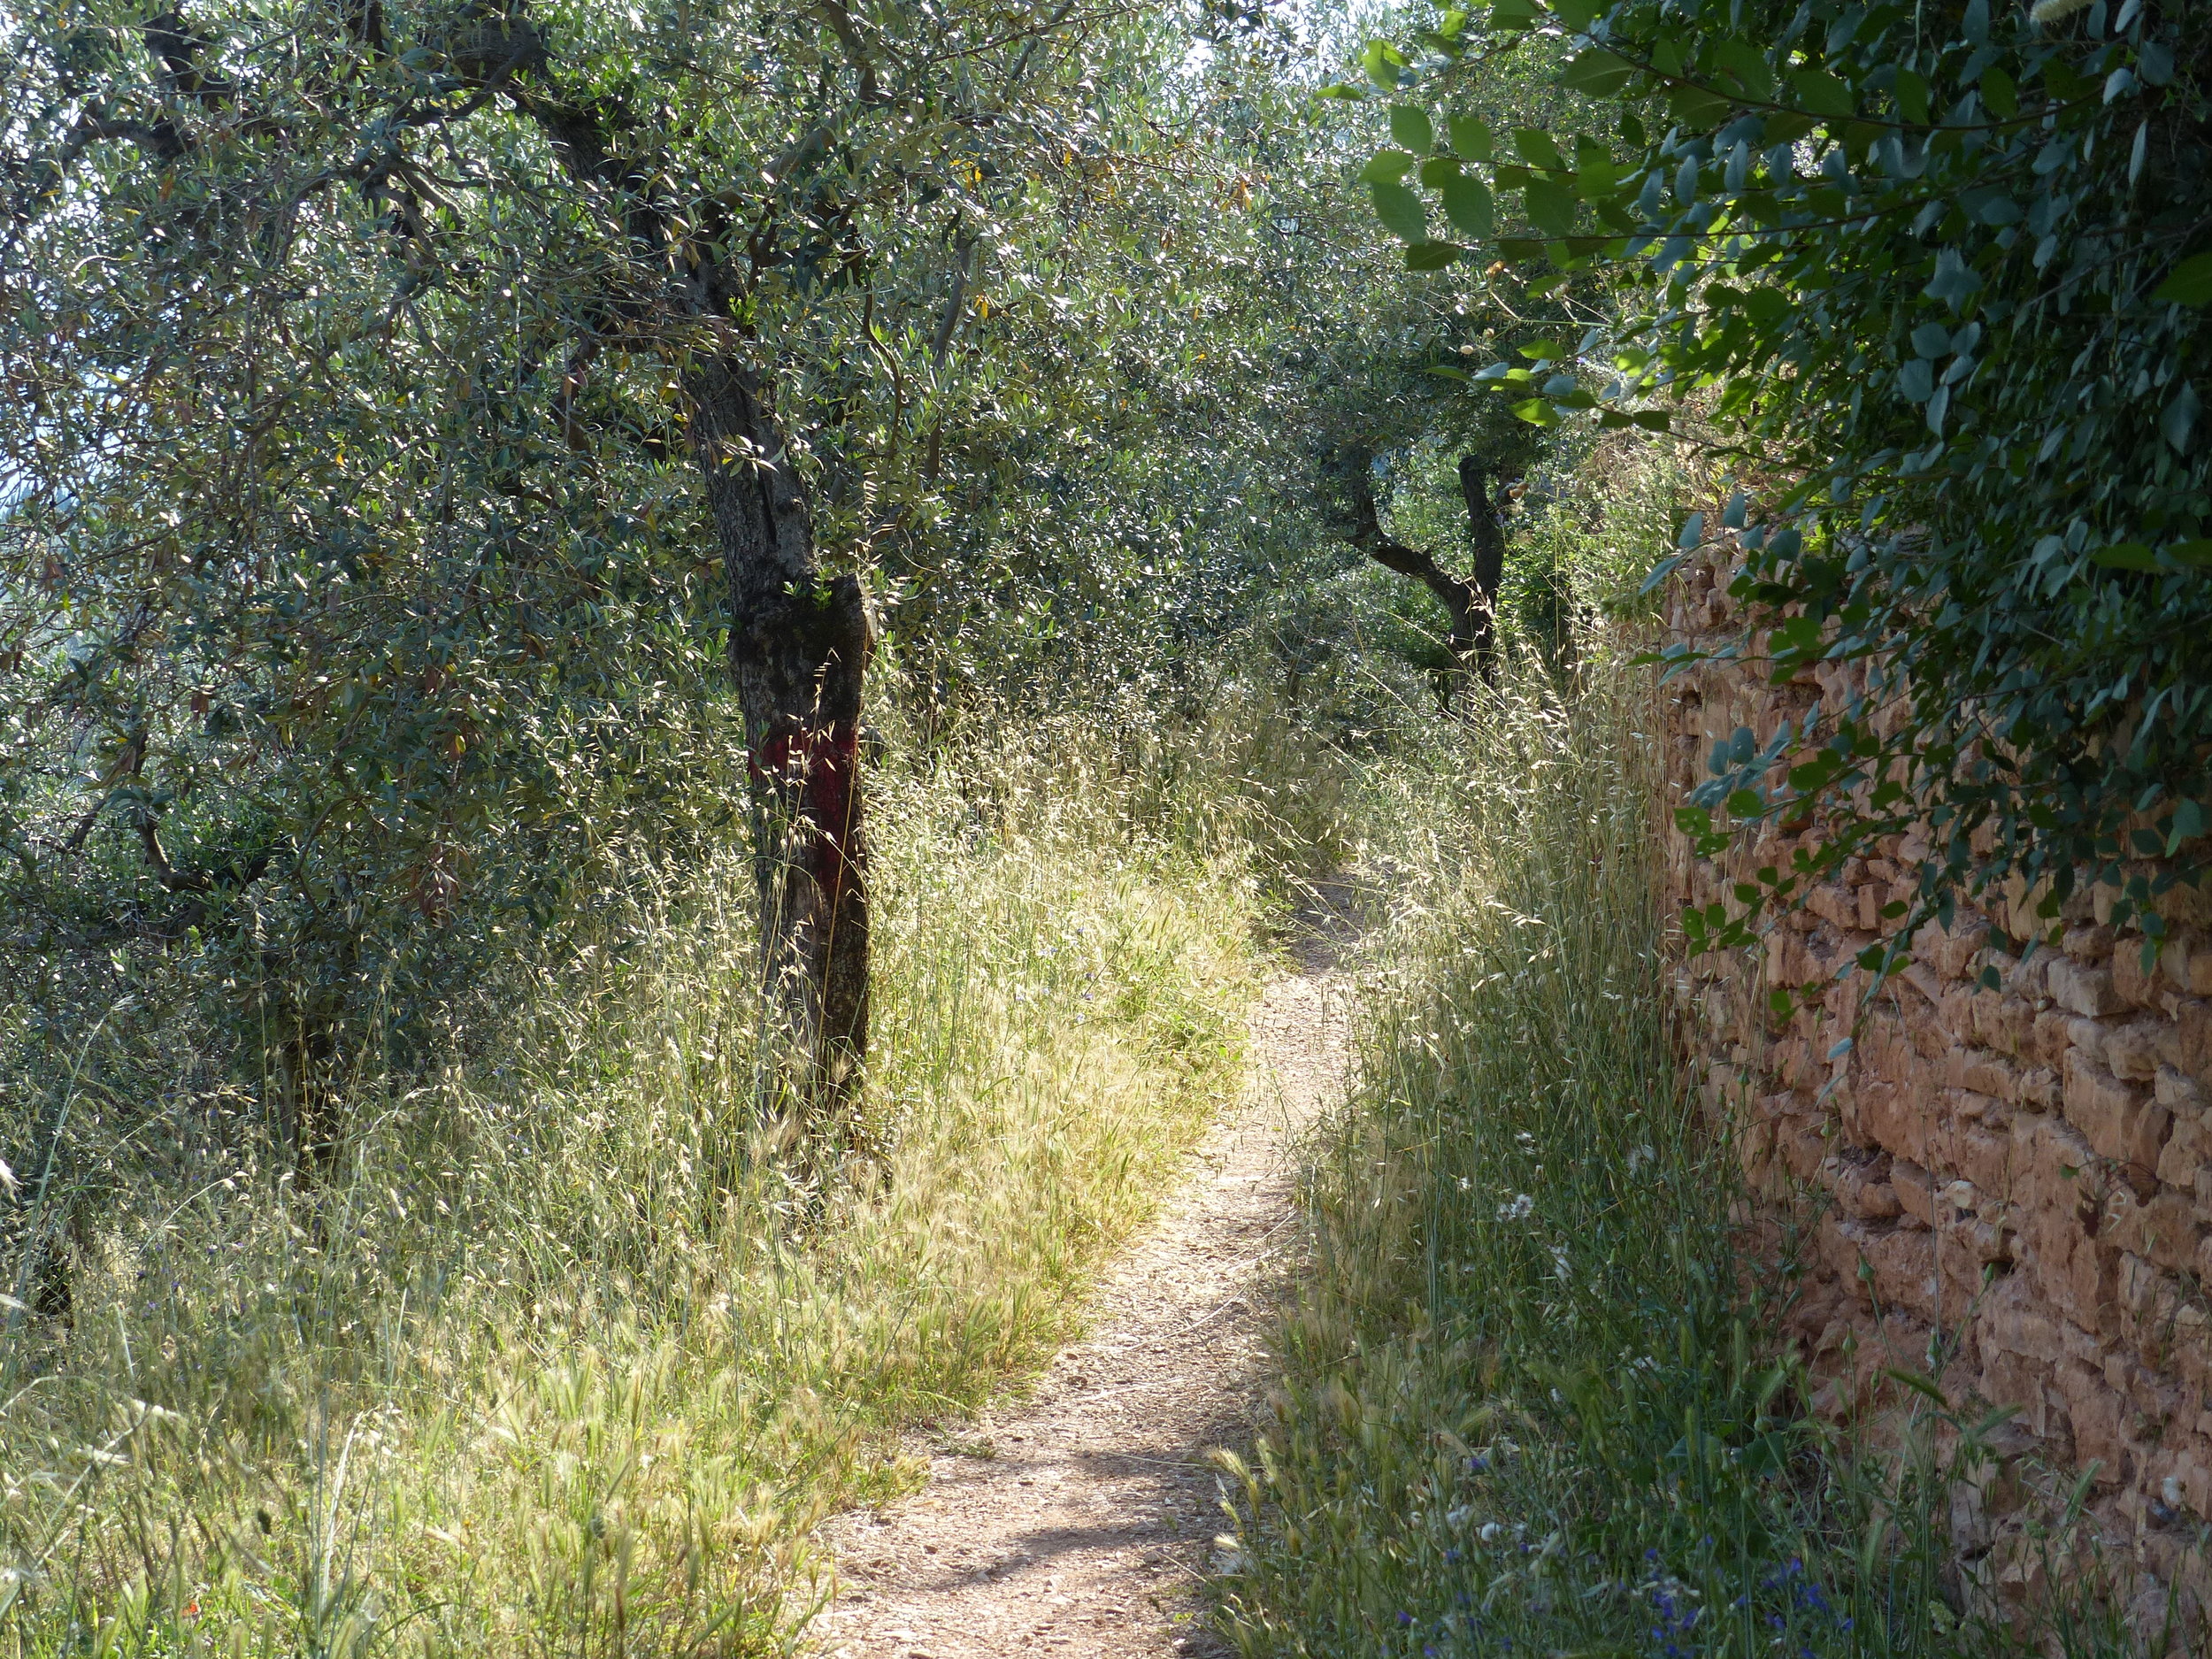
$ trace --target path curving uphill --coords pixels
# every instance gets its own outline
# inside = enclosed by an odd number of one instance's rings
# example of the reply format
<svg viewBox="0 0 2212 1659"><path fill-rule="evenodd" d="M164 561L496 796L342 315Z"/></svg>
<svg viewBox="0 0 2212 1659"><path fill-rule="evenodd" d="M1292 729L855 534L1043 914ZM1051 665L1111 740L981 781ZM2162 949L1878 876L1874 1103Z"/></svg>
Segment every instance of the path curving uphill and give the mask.
<svg viewBox="0 0 2212 1659"><path fill-rule="evenodd" d="M833 1528L841 1592L815 1630L831 1659L987 1659L1041 1652L1078 1659L1125 1659L1216 1652L1197 1594L1223 1521L1208 1448L1249 1443L1265 1382L1263 1340L1271 1282L1297 1237L1293 1148L1300 1130L1341 1092L1347 1063L1348 983L1316 945L1302 972L1275 982L1252 1019L1252 1080L1237 1109L1215 1127L1153 1227L1102 1279L1091 1336L1058 1356L1029 1398L1007 1402L928 1453L929 1478L922 1492L886 1509L842 1517Z"/></svg>

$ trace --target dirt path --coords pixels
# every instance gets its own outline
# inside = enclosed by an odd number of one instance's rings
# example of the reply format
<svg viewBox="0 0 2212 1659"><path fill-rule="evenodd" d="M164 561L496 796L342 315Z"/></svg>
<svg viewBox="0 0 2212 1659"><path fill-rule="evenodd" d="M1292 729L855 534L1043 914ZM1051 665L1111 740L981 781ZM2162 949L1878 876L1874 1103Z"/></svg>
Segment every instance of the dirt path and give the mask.
<svg viewBox="0 0 2212 1659"><path fill-rule="evenodd" d="M1345 1064L1347 986L1317 944L1302 972L1275 983L1253 1021L1254 1081L1240 1106L1215 1128L1152 1231L1120 1261L1102 1286L1092 1337L1059 1356L1029 1398L1006 1403L956 1438L926 1447L931 1472L924 1492L887 1509L844 1517L835 1533L841 1594L816 1629L832 1659L975 1659L1037 1652L1078 1659L1126 1659L1215 1652L1194 1595L1223 1521L1207 1448L1249 1442L1261 1391L1266 1285L1295 1222L1288 1148L1295 1132L1340 1090Z"/></svg>

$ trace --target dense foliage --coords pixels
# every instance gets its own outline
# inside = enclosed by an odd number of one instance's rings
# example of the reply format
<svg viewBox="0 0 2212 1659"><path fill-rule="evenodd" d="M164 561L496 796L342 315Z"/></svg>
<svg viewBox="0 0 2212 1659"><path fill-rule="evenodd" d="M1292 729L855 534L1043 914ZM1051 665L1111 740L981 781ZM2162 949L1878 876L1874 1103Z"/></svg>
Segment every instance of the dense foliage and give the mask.
<svg viewBox="0 0 2212 1659"><path fill-rule="evenodd" d="M1956 895L2010 876L2047 884L2047 915L2084 872L2159 937L2158 895L2193 868L2183 851L2212 821L2201 775L2212 725L2212 504L2198 384L2212 369L2201 310L2212 298L2205 37L2182 4L2045 0L2031 12L1980 0L1932 6L1502 0L1482 17L1445 11L1409 54L1377 42L1348 96L1390 96L1393 144L1367 165L1377 211L1421 270L1548 261L1555 285L1602 271L1615 284L1605 321L1480 370L1532 422L1679 427L1736 460L1741 488L1718 524L1686 523L1684 546L1723 529L1737 536L1750 622L1739 649L1766 654L1778 680L1823 660L1866 665L1867 694L1830 701L1762 746L1744 733L1712 757L1716 778L1683 815L1708 848L1816 809L1832 828L1824 849L1741 889L1741 911L1690 918L1694 936L1740 942L1762 904L1799 895L1826 868L1921 819L1934 832L1920 875L1918 913L1947 918ZM1470 109L1502 60L1555 62L1561 88L1583 100L1578 129L1494 128ZM1432 236L1432 200L1460 242Z"/></svg>
<svg viewBox="0 0 2212 1659"><path fill-rule="evenodd" d="M849 18L841 8L235 7L161 14L92 4L37 8L7 22L6 204L0 532L0 820L12 1002L70 1025L138 984L148 959L191 963L212 1023L244 1033L243 1071L293 1095L372 1031L403 1056L442 1000L543 933L580 924L638 846L692 856L741 832L749 761L726 686L732 599L695 465L687 380L709 343L752 362L780 414L831 571L862 576L887 625L896 680L926 725L956 704L1199 658L1240 625L1265 562L1250 477L1267 472L1245 340L1261 327L1234 277L1259 237L1235 163L1255 120L1234 72L1193 77L1176 20L985 7ZM667 298L705 259L738 289L695 316Z"/></svg>

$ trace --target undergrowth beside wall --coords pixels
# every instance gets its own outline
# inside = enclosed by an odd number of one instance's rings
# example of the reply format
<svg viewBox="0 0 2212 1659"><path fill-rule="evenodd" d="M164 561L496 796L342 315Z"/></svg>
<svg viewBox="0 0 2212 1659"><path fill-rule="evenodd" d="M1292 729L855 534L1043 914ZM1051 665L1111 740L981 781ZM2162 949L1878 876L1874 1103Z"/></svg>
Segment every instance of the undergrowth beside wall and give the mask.
<svg viewBox="0 0 2212 1659"><path fill-rule="evenodd" d="M220 1120L236 1101L180 1087L168 1100L105 1098L150 1073L92 1025L43 1122L73 1129L65 1175L39 1202L80 1205L68 1223L71 1312L39 1317L12 1296L0 1371L0 1652L12 1655L775 1654L794 1651L826 1588L808 1534L831 1508L910 1483L890 1436L903 1424L972 1407L1066 1339L1094 1269L1149 1212L1171 1164L1238 1080L1256 890L1242 859L1164 833L1142 776L1019 741L972 755L964 774L894 764L879 797L877 1064L861 1120L806 1133L754 1114L752 871L736 852L677 874L642 858L595 941L452 1015L446 1063L421 1077L353 1079L348 1145L331 1170L293 1173L273 1145ZM88 1141L86 1124L125 1124L177 1149L153 1186L124 1144Z"/></svg>
<svg viewBox="0 0 2212 1659"><path fill-rule="evenodd" d="M1315 1256L1279 1334L1284 1380L1252 1459L1226 1456L1235 1527L1220 1619L1244 1655L1931 1655L2008 1651L2013 1640L1964 1601L1946 1522L1955 1485L1985 1466L1978 1444L1995 1424L1962 1422L1910 1391L1881 1455L1863 1455L1802 1411L1803 1374L1775 1339L1789 1280L1738 1258L1733 1156L1694 1112L1671 1040L1652 830L1648 705L1624 672L1601 667L1565 703L1529 675L1416 762L1379 775L1369 858L1393 884L1394 917L1364 994L1359 1071L1350 1101L1315 1148L1310 1189ZM2071 1606L2050 1609L2049 1652L2124 1652L2111 1624Z"/></svg>

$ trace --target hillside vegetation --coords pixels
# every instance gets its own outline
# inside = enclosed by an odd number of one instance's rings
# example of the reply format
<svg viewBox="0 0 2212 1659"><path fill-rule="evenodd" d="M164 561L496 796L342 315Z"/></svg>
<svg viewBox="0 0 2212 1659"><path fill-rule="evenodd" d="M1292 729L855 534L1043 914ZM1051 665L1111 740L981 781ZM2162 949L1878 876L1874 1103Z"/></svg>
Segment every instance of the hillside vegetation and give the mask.
<svg viewBox="0 0 2212 1659"><path fill-rule="evenodd" d="M19 1655L795 1654L829 1593L820 1524L922 1478L902 1446L1032 1380L1245 1072L1245 1014L1322 885L1364 895L1361 1057L1350 1098L1312 1141L1265 1435L1224 1457L1218 1625L1247 1654L1839 1655L2127 1651L2087 1586L2027 1633L1961 1624L1944 1509L1983 1429L1926 1405L1885 1458L1820 1428L1772 1326L1788 1275L1746 1249L1725 1128L1688 1110L1666 984L1671 952L1741 949L1872 838L1930 825L1897 941L1993 885L2093 886L2156 948L2173 884L2201 878L2208 672L2207 38L2172 1L1514 0L1340 12L1257 0L1090 8L1058 1L39 0L0 15L0 1652ZM1650 756L1653 688L1688 657L1655 626L1670 559L1721 539L1737 559L1738 657L1788 677L1847 664L1871 694L1719 745L1690 800L1661 799ZM1653 858L1671 830L1708 855L1816 816L1833 835L1698 911L1661 914Z"/></svg>
<svg viewBox="0 0 2212 1659"><path fill-rule="evenodd" d="M810 1532L833 1507L907 1484L892 1431L972 1407L1067 1336L1091 1273L1150 1210L1166 1171L1238 1080L1255 893L1240 870L1132 824L1127 780L1062 793L1072 766L1008 747L996 799L979 806L941 775L887 780L898 829L883 845L880 1094L864 1121L807 1146L745 1112L757 1038L749 872L733 859L672 873L638 863L622 904L564 959L521 963L497 992L452 1012L445 1062L422 1078L355 1079L364 1126L337 1173L308 1190L250 1133L178 1090L168 1118L146 1122L111 1033L88 1031L55 1103L71 1154L54 1205L96 1181L101 1223L81 1226L70 1326L39 1336L15 1306L0 1443L11 1560L9 1629L23 1652L289 1652L789 1651L823 1592ZM156 1160L116 1131L171 1142Z"/></svg>

